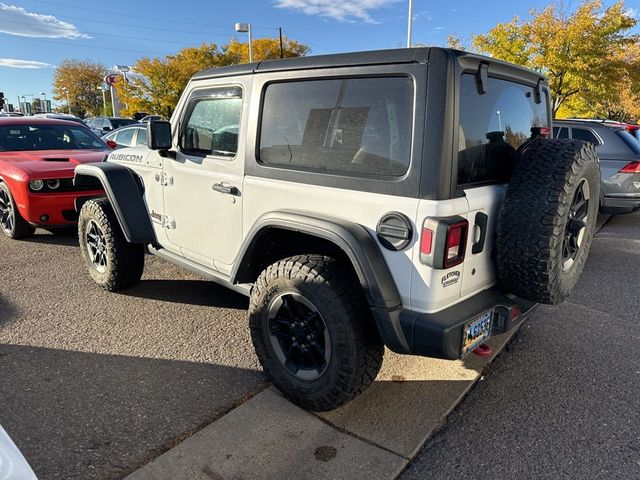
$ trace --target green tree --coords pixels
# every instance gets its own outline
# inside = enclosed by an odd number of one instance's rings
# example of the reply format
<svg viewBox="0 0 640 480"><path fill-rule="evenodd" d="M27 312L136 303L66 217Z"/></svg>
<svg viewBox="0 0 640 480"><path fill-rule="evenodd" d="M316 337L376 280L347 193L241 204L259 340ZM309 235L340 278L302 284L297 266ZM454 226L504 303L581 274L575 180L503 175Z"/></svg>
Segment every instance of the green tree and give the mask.
<svg viewBox="0 0 640 480"><path fill-rule="evenodd" d="M104 66L98 63L73 59L65 59L55 68L53 84L53 99L65 104L69 98L72 113L81 117L88 115L99 115L102 111L102 95L98 88L103 84L107 70Z"/></svg>
<svg viewBox="0 0 640 480"><path fill-rule="evenodd" d="M528 21L516 17L510 22L498 24L487 33L473 36L472 45L475 50L506 61L532 68L545 74L549 79L553 97L553 113L560 115L595 113L600 102L593 104L595 98L604 100L603 104L619 103L623 85L637 74L624 53L638 44L638 36L630 32L637 22L625 7L622 0L605 9L601 0L586 0L573 12L564 11L561 4L552 4L540 11L532 10Z"/></svg>

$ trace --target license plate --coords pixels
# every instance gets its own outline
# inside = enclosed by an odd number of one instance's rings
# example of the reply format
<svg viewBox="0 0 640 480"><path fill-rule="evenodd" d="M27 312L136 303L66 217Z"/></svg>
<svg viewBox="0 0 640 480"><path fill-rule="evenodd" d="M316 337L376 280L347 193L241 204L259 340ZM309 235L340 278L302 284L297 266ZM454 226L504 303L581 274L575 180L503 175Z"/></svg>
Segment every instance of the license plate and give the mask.
<svg viewBox="0 0 640 480"><path fill-rule="evenodd" d="M462 356L474 349L486 340L490 336L491 330L492 311L490 310L473 320L472 320L464 325L462 339Z"/></svg>

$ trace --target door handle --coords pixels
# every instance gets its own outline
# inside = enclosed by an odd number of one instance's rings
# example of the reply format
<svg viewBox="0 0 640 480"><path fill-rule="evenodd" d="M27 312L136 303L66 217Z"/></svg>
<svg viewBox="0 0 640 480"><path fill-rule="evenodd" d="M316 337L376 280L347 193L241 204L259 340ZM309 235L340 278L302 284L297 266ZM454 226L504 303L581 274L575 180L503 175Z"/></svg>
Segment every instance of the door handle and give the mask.
<svg viewBox="0 0 640 480"><path fill-rule="evenodd" d="M221 193L228 194L236 196L240 193L237 187L233 186L226 185L222 183L214 183L212 187L213 190Z"/></svg>

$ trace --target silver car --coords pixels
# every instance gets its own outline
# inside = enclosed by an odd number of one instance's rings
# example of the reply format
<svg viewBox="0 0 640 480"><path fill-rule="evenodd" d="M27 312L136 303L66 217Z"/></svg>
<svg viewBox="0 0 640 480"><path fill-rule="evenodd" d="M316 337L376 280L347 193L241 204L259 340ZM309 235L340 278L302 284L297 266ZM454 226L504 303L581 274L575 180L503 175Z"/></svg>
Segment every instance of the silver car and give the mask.
<svg viewBox="0 0 640 480"><path fill-rule="evenodd" d="M630 213L640 208L640 142L623 126L595 120L554 120L553 138L571 138L590 142L595 145L600 159L601 181L601 193L600 204L601 212L611 214Z"/></svg>

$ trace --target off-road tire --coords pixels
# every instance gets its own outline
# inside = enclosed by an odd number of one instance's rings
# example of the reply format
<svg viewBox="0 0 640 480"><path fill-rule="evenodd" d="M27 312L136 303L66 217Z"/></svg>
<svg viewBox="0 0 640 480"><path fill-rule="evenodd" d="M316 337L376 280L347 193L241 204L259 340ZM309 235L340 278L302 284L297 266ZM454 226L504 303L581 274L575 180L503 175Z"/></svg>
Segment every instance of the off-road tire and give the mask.
<svg viewBox="0 0 640 480"><path fill-rule="evenodd" d="M582 271L588 255L595 229L600 193L600 175L598 158L593 144L575 140L551 140L540 139L531 142L522 152L509 183L501 210L497 231L497 263L499 278L503 287L515 295L532 301L549 304L559 304L570 294ZM568 269L564 260L563 251L569 216L578 187L585 189L584 181L588 187L589 197L585 228L581 233L581 241L576 255Z"/></svg>
<svg viewBox="0 0 640 480"><path fill-rule="evenodd" d="M35 227L28 223L21 215L15 203L15 201L8 187L4 182L0 182L0 189L6 194L5 198L8 199L9 204L8 206L12 209L13 217L13 223L12 228L8 231L3 228L0 229L5 235L12 239L23 239L32 236L35 232Z"/></svg>
<svg viewBox="0 0 640 480"><path fill-rule="evenodd" d="M291 401L303 408L314 411L332 410L349 401L365 390L375 379L382 363L384 346L375 327L371 312L361 287L354 275L333 258L317 255L300 255L283 259L267 267L255 282L250 298L249 316L252 340L259 360L269 380ZM325 370L320 377L312 380L302 380L292 374L276 356L273 345L269 338L269 310L274 299L289 293L299 294L312 303L324 321L331 342L331 354Z"/></svg>
<svg viewBox="0 0 640 480"><path fill-rule="evenodd" d="M144 266L144 246L140 244L129 243L125 238L112 207L107 199L91 200L83 205L79 215L78 232L81 254L91 276L98 285L109 291L117 291L131 287L138 283L142 275ZM90 257L89 247L87 243L87 231L92 222L96 223L104 237L106 262L104 271L98 271Z"/></svg>

